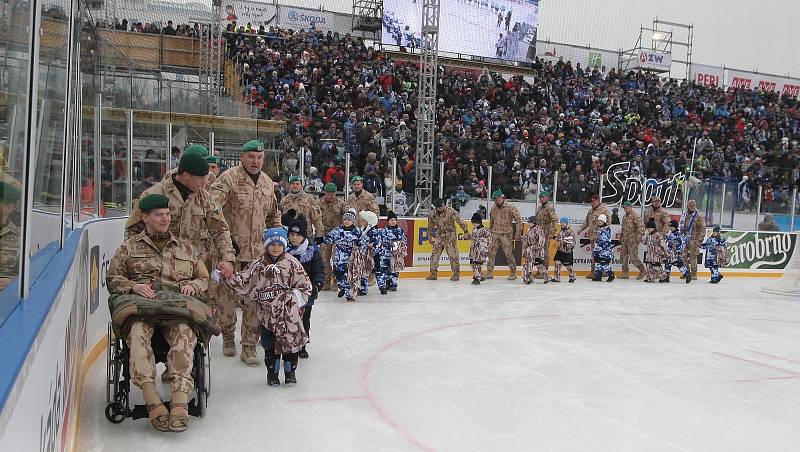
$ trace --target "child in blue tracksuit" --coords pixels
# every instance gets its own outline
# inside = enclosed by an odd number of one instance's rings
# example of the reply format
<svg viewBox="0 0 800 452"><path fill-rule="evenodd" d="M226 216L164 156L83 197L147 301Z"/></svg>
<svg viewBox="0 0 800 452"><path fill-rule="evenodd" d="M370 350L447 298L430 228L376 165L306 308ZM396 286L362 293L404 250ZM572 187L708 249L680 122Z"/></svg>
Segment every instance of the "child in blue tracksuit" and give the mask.
<svg viewBox="0 0 800 452"><path fill-rule="evenodd" d="M727 243L725 239L721 237L720 231L720 227L714 227L713 230L712 235L707 238L700 248L706 249L705 266L711 270L711 278L710 283L715 284L719 282L723 277L719 270L720 266L724 265L727 255L726 247Z"/></svg>
<svg viewBox="0 0 800 452"><path fill-rule="evenodd" d="M357 292L357 288L352 288L350 282L349 265L354 249L358 249L361 253L366 253L366 240L362 231L355 225L356 213L354 209L350 209L343 214L342 225L335 228L326 234L324 238L324 243L334 245L334 250L332 260L332 266L335 276L337 285L339 289L338 297L346 297L346 300L352 302L356 301Z"/></svg>
<svg viewBox="0 0 800 452"><path fill-rule="evenodd" d="M665 265L665 276L659 282L669 283L672 265L676 265L681 272L684 279L687 284L691 282L691 275L683 260L683 254L687 241L685 235L681 233L677 220L671 220L670 225L672 230L665 238L667 246L668 255L668 259Z"/></svg>
<svg viewBox="0 0 800 452"><path fill-rule="evenodd" d="M399 269L402 268L404 259L407 252L407 238L404 230L398 226L397 216L393 211L389 211L387 217L387 226L376 230L377 242L375 248L377 284L381 293L385 295L388 291L397 291L399 275Z"/></svg>
<svg viewBox="0 0 800 452"><path fill-rule="evenodd" d="M601 281L604 273L608 276L607 282L612 282L616 277L611 269L612 255L612 244L611 240L612 236L611 230L607 223L608 220L605 214L598 215L597 224L596 237L593 251L593 255L595 262L595 271L593 281Z"/></svg>

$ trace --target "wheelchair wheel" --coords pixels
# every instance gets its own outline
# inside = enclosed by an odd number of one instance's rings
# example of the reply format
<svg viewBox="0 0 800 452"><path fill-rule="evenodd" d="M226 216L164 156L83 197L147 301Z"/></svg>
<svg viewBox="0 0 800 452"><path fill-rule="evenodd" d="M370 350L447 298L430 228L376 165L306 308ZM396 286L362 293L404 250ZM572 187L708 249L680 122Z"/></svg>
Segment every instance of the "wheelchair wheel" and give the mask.
<svg viewBox="0 0 800 452"><path fill-rule="evenodd" d="M197 349L195 367L196 365L196 392L197 396L196 401L199 417L203 417L205 415L207 407L207 401L210 391L210 356L204 346L200 345Z"/></svg>
<svg viewBox="0 0 800 452"><path fill-rule="evenodd" d="M106 406L105 411L105 415L108 421L114 424L119 424L123 422L125 418L125 410L119 403L115 402L111 402Z"/></svg>
<svg viewBox="0 0 800 452"><path fill-rule="evenodd" d="M114 362L114 357L115 353L114 348L114 343L112 327L111 323L109 321L107 335L107 360L106 372L107 388L107 404L111 403L112 399L112 394L116 394L116 380L112 380L112 366Z"/></svg>

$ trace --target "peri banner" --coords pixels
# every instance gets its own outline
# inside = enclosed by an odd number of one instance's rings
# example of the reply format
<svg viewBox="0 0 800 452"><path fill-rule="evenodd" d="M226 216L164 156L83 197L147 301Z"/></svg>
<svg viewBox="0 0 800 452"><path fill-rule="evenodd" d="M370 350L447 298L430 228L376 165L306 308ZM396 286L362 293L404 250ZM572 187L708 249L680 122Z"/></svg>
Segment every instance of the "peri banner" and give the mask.
<svg viewBox="0 0 800 452"><path fill-rule="evenodd" d="M773 232L756 232L726 231L721 234L727 240L727 249L729 256L729 264L726 268L749 270L784 270L791 259L795 249L797 238L796 234ZM709 229L707 236L711 234Z"/></svg>
<svg viewBox="0 0 800 452"><path fill-rule="evenodd" d="M724 68L716 66L697 64L691 64L691 80L700 85L705 86L723 87L724 72Z"/></svg>

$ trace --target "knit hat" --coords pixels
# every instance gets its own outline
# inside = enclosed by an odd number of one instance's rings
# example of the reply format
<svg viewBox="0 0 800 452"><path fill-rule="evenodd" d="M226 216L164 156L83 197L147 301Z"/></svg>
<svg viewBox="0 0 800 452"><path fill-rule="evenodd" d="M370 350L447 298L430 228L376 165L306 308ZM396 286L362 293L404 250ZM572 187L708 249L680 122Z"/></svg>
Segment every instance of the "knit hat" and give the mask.
<svg viewBox="0 0 800 452"><path fill-rule="evenodd" d="M349 220L353 222L355 222L357 214L355 210L351 208L346 211L343 215L343 221L345 220Z"/></svg>
<svg viewBox="0 0 800 452"><path fill-rule="evenodd" d="M307 223L304 216L300 215L292 220L289 228L288 232L295 233L299 234L305 238L308 234L307 233Z"/></svg>
<svg viewBox="0 0 800 452"><path fill-rule="evenodd" d="M677 220L671 220L669 224L671 228L677 228L679 224Z"/></svg>
<svg viewBox="0 0 800 452"><path fill-rule="evenodd" d="M359 211L359 218L365 222L371 227L375 227L378 223L378 216L374 212L370 211Z"/></svg>
<svg viewBox="0 0 800 452"><path fill-rule="evenodd" d="M295 209L289 209L286 213L281 216L281 223L283 226L288 228L297 215Z"/></svg>
<svg viewBox="0 0 800 452"><path fill-rule="evenodd" d="M622 205L624 207L632 206L633 203L629 200L627 200L623 202Z"/></svg>
<svg viewBox="0 0 800 452"><path fill-rule="evenodd" d="M597 221L601 221L607 224L608 220L606 215L605 214L602 214L598 215Z"/></svg>
<svg viewBox="0 0 800 452"><path fill-rule="evenodd" d="M282 244L284 248L288 246L288 237L287 233L285 229L281 227L272 228L266 229L263 235L263 239L265 248L271 244L276 243Z"/></svg>
<svg viewBox="0 0 800 452"><path fill-rule="evenodd" d="M330 193L334 193L337 191L337 187L336 184L331 182L324 185L323 190L325 192Z"/></svg>
<svg viewBox="0 0 800 452"><path fill-rule="evenodd" d="M199 144L192 144L185 149L184 154L195 154L200 155L204 157L208 157L209 153L208 149L204 146Z"/></svg>
<svg viewBox="0 0 800 452"><path fill-rule="evenodd" d="M653 218L649 218L645 226L650 229L655 229L656 227L655 221Z"/></svg>
<svg viewBox="0 0 800 452"><path fill-rule="evenodd" d="M206 176L209 172L209 164L205 156L195 153L184 153L180 159L178 167L178 172L186 172L194 176Z"/></svg>
<svg viewBox="0 0 800 452"><path fill-rule="evenodd" d="M494 192L493 192L491 196L493 201L494 200L504 196L502 192L503 191L499 189Z"/></svg>
<svg viewBox="0 0 800 452"><path fill-rule="evenodd" d="M397 219L397 216L395 212L390 210L387 214L387 221L393 218L396 219Z"/></svg>
<svg viewBox="0 0 800 452"><path fill-rule="evenodd" d="M531 224L537 224L537 220L536 216L531 216L526 220Z"/></svg>
<svg viewBox="0 0 800 452"><path fill-rule="evenodd" d="M144 212L148 212L151 210L159 208L169 208L169 201L167 197L163 195L157 194L151 194L139 200L138 204L141 211Z"/></svg>
<svg viewBox="0 0 800 452"><path fill-rule="evenodd" d="M15 186L7 182L0 182L0 201L8 203L13 203L19 200L21 196L21 191Z"/></svg>
<svg viewBox="0 0 800 452"><path fill-rule="evenodd" d="M264 148L264 143L259 140L250 140L243 145L241 152L263 152Z"/></svg>
<svg viewBox="0 0 800 452"><path fill-rule="evenodd" d="M569 218L565 216L561 216L563 217L560 217L559 222L562 224L568 225L569 223Z"/></svg>

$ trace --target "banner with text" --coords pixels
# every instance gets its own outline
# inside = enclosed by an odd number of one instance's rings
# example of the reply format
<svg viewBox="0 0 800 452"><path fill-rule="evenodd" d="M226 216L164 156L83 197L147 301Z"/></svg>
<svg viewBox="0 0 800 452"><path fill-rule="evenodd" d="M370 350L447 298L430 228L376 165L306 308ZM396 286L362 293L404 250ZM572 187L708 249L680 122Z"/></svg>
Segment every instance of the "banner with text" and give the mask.
<svg viewBox="0 0 800 452"><path fill-rule="evenodd" d="M722 87L724 79L724 68L716 66L697 64L691 64L691 80L700 85L707 86Z"/></svg>
<svg viewBox="0 0 800 452"><path fill-rule="evenodd" d="M800 95L800 80L740 71L728 69L725 83L726 87L749 90L754 89L759 91L776 92L793 97Z"/></svg>

